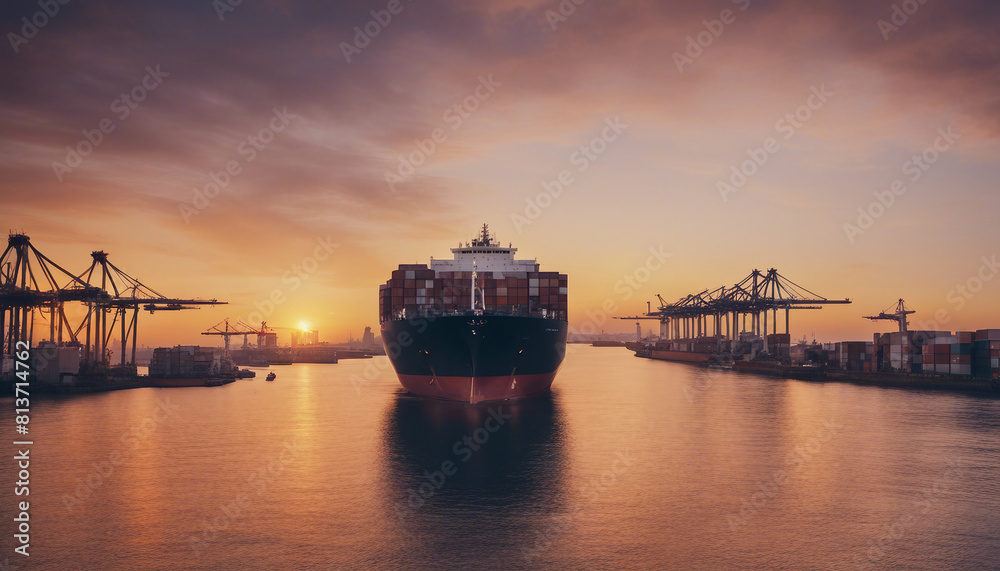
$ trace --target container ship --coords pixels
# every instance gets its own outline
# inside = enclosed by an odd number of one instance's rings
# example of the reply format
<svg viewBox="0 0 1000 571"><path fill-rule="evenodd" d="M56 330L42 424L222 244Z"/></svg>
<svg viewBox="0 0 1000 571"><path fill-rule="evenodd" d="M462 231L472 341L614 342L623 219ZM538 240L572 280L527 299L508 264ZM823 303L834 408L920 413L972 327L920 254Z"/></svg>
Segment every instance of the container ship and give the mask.
<svg viewBox="0 0 1000 571"><path fill-rule="evenodd" d="M218 386L236 381L238 370L231 366L225 367L216 357L214 349L196 346L176 346L172 348L156 348L150 361L148 378L151 386L162 387Z"/></svg>
<svg viewBox="0 0 1000 571"><path fill-rule="evenodd" d="M480 234L473 240L452 249L453 259L431 259L430 264L399 265L379 291L381 341L403 387L414 395L460 401L473 404L517 398L546 393L550 388L564 357L567 338L567 275L556 272L540 272L537 261L513 259L518 248L501 246L484 223Z"/></svg>
<svg viewBox="0 0 1000 571"><path fill-rule="evenodd" d="M668 339L646 344L631 343L626 346L634 351L646 350L644 356L652 359L707 364L722 360L737 361L752 359L763 351L762 338L757 335L743 333L738 340L732 340L722 336L707 336L692 338ZM779 361L789 361L790 336L786 334L767 334L768 355L771 359Z"/></svg>

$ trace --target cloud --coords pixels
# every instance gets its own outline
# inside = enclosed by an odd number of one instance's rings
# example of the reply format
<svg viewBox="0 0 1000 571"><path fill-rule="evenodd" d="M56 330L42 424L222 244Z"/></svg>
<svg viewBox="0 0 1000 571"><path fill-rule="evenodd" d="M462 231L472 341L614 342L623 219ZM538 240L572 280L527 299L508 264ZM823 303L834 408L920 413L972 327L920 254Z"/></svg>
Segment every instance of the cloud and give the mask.
<svg viewBox="0 0 1000 571"><path fill-rule="evenodd" d="M621 151L634 187L622 190L616 212L637 196L659 198L665 176L685 184L672 190L682 204L707 188L750 146L773 132L774 121L800 104L812 85L824 83L836 91L835 100L788 145L789 168L756 195L766 218L766 204L813 208L835 201L838 181L881 189L899 154L920 150L935 128L955 122L966 134L955 157L971 157L980 166L994 163L999 128L1000 6L984 1L926 2L885 40L877 21L892 18L893 2L760 0L698 4L644 0L622 3L583 2L553 30L549 16L564 3L554 0L490 0L485 2L409 1L348 64L342 51L388 2L340 3L277 1L240 4L221 21L209 1L146 4L103 2L69 3L17 51L0 49L0 196L9 225L26 224L84 241L131 236L135 244L164 255L191 255L239 269L262 259L278 269L316 236L332 234L365 269L394 264L400 248L424 248L428 240L449 242L476 224L471 218L504 216L504 193L517 205L537 184L534 173L555 173L606 117L620 116L632 125ZM385 181L385 172L442 126L449 138L395 193ZM107 117L116 127L80 165L59 182L51 167ZM737 16L681 74L672 58L727 8ZM185 222L179 209L235 159L243 170L208 206ZM502 86L455 130L444 121L445 113L474 92L481 76L492 76ZM249 162L239 146L268 126L275 107L298 116ZM170 74L124 119L111 106L143 81L150 65ZM0 31L16 33L37 5L21 3L0 8ZM816 172L831 178L825 185L807 185ZM794 196L804 184L814 189L810 197ZM579 193L608 191L581 183ZM367 271L352 280L358 287L371 277Z"/></svg>

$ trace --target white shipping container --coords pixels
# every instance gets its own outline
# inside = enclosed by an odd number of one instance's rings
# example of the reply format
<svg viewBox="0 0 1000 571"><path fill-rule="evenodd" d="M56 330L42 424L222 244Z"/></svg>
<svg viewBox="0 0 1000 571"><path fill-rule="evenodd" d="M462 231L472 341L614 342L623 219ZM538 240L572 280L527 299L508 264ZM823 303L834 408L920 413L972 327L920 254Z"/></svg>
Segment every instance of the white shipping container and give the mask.
<svg viewBox="0 0 1000 571"><path fill-rule="evenodd" d="M966 376L971 375L971 365L961 365L951 364L950 367L950 374L957 376Z"/></svg>

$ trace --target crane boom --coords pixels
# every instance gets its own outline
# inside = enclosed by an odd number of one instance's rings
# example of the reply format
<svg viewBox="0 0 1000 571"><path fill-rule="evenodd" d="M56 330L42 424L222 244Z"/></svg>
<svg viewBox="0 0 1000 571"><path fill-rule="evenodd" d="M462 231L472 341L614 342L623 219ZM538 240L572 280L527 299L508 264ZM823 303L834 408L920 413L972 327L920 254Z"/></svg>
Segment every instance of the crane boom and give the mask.
<svg viewBox="0 0 1000 571"><path fill-rule="evenodd" d="M907 332L908 321L907 316L916 312L908 308L905 304L904 299L899 298L893 313L887 313L892 310L892 306L884 310L877 315L871 316L863 316L864 319L868 319L873 321L884 320L897 322L899 327L899 331L903 333Z"/></svg>

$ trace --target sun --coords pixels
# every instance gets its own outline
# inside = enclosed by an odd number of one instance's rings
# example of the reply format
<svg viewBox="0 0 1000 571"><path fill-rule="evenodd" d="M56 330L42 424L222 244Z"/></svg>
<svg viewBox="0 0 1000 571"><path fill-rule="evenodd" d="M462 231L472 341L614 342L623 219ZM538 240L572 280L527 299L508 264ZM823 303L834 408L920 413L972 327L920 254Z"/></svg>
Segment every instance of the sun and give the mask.
<svg viewBox="0 0 1000 571"><path fill-rule="evenodd" d="M298 325L299 325L300 329L304 331L310 331L309 324L309 323L303 320L304 321L300 321Z"/></svg>

